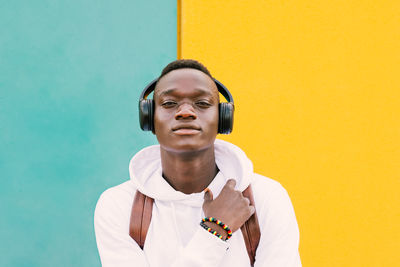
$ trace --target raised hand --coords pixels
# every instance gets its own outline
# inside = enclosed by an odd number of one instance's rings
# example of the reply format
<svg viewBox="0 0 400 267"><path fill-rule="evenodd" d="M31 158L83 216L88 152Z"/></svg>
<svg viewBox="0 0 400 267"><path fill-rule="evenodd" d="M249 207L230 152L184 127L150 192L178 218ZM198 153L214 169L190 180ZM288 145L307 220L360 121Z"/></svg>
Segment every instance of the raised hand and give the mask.
<svg viewBox="0 0 400 267"><path fill-rule="evenodd" d="M217 198L213 199L213 195L210 190L206 190L204 197L204 202L202 207L206 217L213 217L219 220L228 225L233 232L239 229L249 218L255 211L255 207L250 205L249 199L245 198L240 191L235 190L236 181L232 179L229 179L221 191Z"/></svg>

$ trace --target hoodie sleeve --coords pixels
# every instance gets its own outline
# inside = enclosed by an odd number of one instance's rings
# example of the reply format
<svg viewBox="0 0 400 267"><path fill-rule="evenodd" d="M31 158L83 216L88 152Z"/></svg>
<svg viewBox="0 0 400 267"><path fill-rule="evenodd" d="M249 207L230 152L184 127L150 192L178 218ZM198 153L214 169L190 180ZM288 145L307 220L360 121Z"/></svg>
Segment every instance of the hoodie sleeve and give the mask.
<svg viewBox="0 0 400 267"><path fill-rule="evenodd" d="M256 256L255 267L273 267L277 266L282 267L297 267L301 266L301 263L298 249L299 245L299 231L293 207L289 197L285 189L278 183L276 183L273 189L269 193L263 204L259 207L255 206L259 215L259 221L261 232L261 237L259 245L256 252Z"/></svg>
<svg viewBox="0 0 400 267"><path fill-rule="evenodd" d="M182 251L179 258L170 266L173 267L185 267L189 266L194 267L206 267L219 266L226 253L229 248L228 242L221 240L203 229L200 225L196 232L186 247Z"/></svg>
<svg viewBox="0 0 400 267"><path fill-rule="evenodd" d="M137 244L127 233L126 225L124 225L124 217L118 205L107 192L106 190L101 196L98 201L95 212L94 221L96 239L101 261L103 267L130 267L134 266L147 267L149 266L144 253L140 247Z"/></svg>

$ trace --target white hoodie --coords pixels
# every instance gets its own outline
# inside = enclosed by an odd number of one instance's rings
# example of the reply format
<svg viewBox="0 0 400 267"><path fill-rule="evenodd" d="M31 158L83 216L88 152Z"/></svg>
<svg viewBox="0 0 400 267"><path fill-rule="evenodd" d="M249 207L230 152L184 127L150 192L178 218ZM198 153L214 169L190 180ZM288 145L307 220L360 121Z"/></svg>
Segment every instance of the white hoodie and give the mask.
<svg viewBox="0 0 400 267"><path fill-rule="evenodd" d="M213 267L236 266L240 267L251 266L241 231L234 232L232 238L227 241L223 241L204 230L199 224L204 215L202 209L204 193L185 194L175 190L162 178L162 173L159 144L145 148L137 153L131 160L129 168L131 180L107 190L100 196L96 208L94 220L97 244L103 267L131 267L135 266L164 267L168 266L175 267ZM301 266L298 250L299 232L293 208L286 191L278 182L254 173L252 163L241 149L234 145L224 141L215 140L215 151L216 163L220 171L208 187L216 198L228 179L236 179L236 190L244 191L251 182L261 233L261 238L256 254L255 267L294 266ZM129 227L132 204L136 190L154 199L152 218L143 251L129 235Z"/></svg>

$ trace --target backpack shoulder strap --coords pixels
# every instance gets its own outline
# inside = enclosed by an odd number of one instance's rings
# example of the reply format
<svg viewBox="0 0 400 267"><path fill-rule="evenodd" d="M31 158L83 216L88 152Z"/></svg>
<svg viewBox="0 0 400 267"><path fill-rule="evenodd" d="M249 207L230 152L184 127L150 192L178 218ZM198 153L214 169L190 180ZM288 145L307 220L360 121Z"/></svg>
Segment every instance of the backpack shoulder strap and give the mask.
<svg viewBox="0 0 400 267"><path fill-rule="evenodd" d="M129 232L130 236L134 239L141 249L143 249L146 237L149 227L151 221L153 204L154 200L151 198L143 194L137 190L134 199L131 212Z"/></svg>
<svg viewBox="0 0 400 267"><path fill-rule="evenodd" d="M258 246L261 234L260 231L259 224L256 212L242 225L241 229L244 239L249 257L250 258L251 266L253 266L255 261L256 251L256 250ZM248 198L250 201L251 206L255 206L252 189L250 184L243 192L243 196Z"/></svg>
<svg viewBox="0 0 400 267"><path fill-rule="evenodd" d="M154 200L137 190L134 199L131 212L129 232L130 235L142 249L143 249L147 233L151 220L153 204ZM256 250L258 246L260 238L260 230L257 215L255 212L245 223L241 228L247 250L250 260L252 266L254 265L255 259ZM243 192L243 196L246 197L250 200L250 204L254 206L255 204L251 187L249 184L249 187Z"/></svg>

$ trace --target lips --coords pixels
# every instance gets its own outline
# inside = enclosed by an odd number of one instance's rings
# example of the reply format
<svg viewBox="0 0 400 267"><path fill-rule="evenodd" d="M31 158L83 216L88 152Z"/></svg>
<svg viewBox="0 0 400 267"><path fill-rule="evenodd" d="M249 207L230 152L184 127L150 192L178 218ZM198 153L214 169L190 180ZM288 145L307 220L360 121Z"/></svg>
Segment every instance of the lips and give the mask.
<svg viewBox="0 0 400 267"><path fill-rule="evenodd" d="M178 125L172 128L173 132L174 131L182 129L187 129L200 130L200 127L196 126L198 125L189 124L180 124L182 125Z"/></svg>
<svg viewBox="0 0 400 267"><path fill-rule="evenodd" d="M192 135L196 134L200 132L200 127L199 127L195 125L179 125L175 127L173 127L172 132L173 130L174 134L181 135Z"/></svg>

